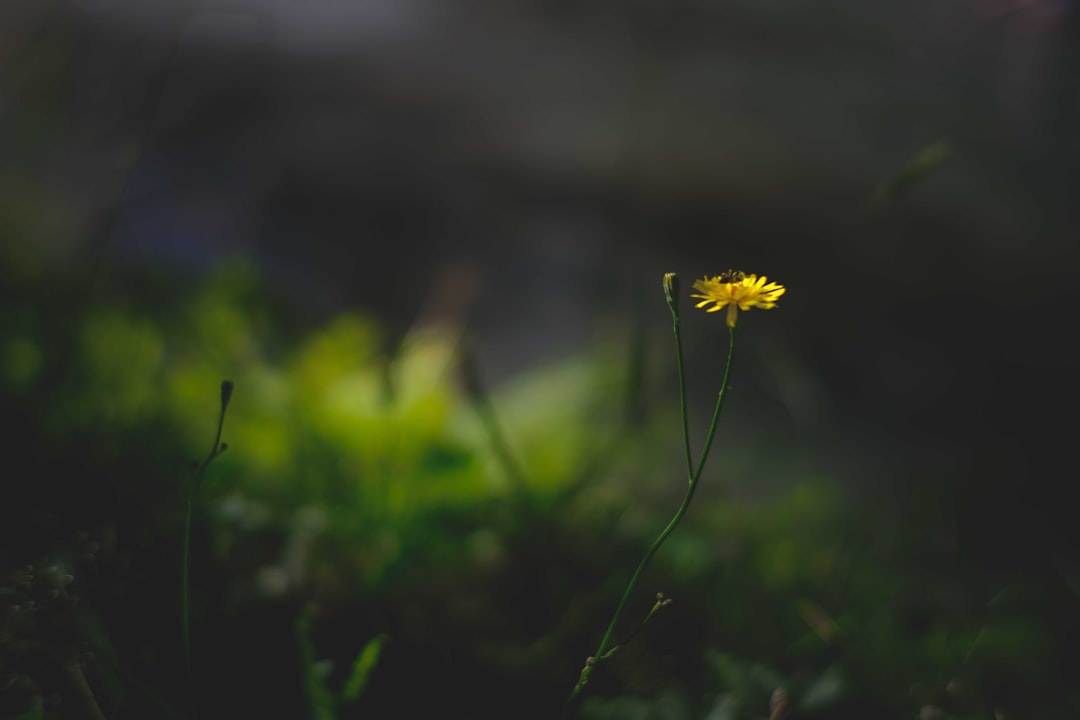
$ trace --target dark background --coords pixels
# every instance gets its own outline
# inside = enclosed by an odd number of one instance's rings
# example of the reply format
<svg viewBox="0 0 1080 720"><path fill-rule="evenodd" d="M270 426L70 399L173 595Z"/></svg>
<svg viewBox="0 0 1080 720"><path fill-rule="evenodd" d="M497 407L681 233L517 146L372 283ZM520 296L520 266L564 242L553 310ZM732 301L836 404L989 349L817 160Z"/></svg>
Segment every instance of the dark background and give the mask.
<svg viewBox="0 0 1080 720"><path fill-rule="evenodd" d="M769 453L791 461L775 485L793 487L809 472L833 476L850 511L893 520L879 531L931 540L978 598L1034 577L1065 599L1033 607L1056 644L1046 666L1076 680L1077 533L1073 497L1076 376L1078 122L1080 114L1080 5L1068 1L766 2L290 2L9 2L0 7L0 215L7 336L42 327L45 368L30 393L8 390L3 559L12 569L75 531L146 510L138 492L124 490L107 461L87 461L88 446L144 471L167 473L151 438L138 447L52 436L45 408L63 409L68 390L84 382L75 337L86 327L80 310L117 300L169 314L220 268L243 260L260 278L272 347L281 348L345 311L364 313L381 327L380 351L392 355L415 328L442 323L467 338L488 383L496 388L637 326L661 372L650 401L673 403L660 276L679 271L686 292L693 278L734 268L767 275L789 288L777 311L746 314L738 424L750 438L772 437ZM704 425L726 341L721 321L696 314L686 320L694 425ZM641 547L625 540L613 588ZM290 627L271 605L264 627ZM103 615L102 625L122 636L121 620ZM166 543L159 552L165 567L176 559ZM1064 700L1039 700L1067 713ZM251 635L276 645L263 628Z"/></svg>

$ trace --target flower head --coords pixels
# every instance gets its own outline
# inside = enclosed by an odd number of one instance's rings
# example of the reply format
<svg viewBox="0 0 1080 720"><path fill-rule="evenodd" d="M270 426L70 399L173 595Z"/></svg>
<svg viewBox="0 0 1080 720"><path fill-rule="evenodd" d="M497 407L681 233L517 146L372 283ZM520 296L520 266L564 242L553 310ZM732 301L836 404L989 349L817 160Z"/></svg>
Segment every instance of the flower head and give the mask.
<svg viewBox="0 0 1080 720"><path fill-rule="evenodd" d="M701 294L692 294L691 297L703 299L695 306L699 308L711 305L706 312L715 312L727 307L727 326L735 328L738 310L748 310L754 307L769 309L774 308L778 298L786 292L786 288L774 282L767 284L767 277L750 274L739 271L730 270L720 275L695 281L692 287Z"/></svg>

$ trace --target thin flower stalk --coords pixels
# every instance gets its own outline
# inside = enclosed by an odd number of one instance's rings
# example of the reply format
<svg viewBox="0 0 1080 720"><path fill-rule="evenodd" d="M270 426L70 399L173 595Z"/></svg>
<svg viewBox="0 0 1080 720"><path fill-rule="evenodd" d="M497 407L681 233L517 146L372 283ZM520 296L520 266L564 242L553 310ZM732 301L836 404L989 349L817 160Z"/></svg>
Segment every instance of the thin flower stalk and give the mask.
<svg viewBox="0 0 1080 720"><path fill-rule="evenodd" d="M234 384L227 380L222 382L220 408L214 442L206 458L196 466L194 478L190 485L187 499L182 550L181 583L181 616L186 669L188 677L189 692L192 688L191 641L190 580L191 540L194 506L203 483L207 469L214 460L228 449L228 444L221 441L226 411L232 396ZM191 714L194 716L194 706Z"/></svg>

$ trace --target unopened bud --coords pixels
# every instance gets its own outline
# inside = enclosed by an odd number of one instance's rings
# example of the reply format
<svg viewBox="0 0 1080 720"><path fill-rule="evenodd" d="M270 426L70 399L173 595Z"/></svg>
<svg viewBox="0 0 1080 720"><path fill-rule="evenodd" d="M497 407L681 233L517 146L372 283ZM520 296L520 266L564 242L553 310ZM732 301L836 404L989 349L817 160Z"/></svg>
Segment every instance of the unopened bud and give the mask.
<svg viewBox="0 0 1080 720"><path fill-rule="evenodd" d="M680 283L676 273L665 273L663 277L663 287L667 303L673 314L677 316L680 290Z"/></svg>
<svg viewBox="0 0 1080 720"><path fill-rule="evenodd" d="M229 380L224 380L221 385L221 404L222 412L224 412L228 405L231 399L234 387L234 383Z"/></svg>

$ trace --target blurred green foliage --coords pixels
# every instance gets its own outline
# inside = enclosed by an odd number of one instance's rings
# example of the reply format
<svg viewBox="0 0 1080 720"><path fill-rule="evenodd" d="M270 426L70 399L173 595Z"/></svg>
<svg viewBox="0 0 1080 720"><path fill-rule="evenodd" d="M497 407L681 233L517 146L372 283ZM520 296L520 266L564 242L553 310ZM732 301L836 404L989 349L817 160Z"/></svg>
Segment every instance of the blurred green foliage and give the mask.
<svg viewBox="0 0 1080 720"><path fill-rule="evenodd" d="M351 312L327 319L311 330L241 262L201 279L133 274L95 291L71 277L11 275L0 332L0 374L11 464L28 474L6 503L0 601L3 611L0 716L73 717L71 684L56 672L58 648L86 654L84 673L107 717L184 716L185 696L176 605L182 501L189 460L203 456L212 437L223 377L237 383L223 437L231 447L209 470L196 527L193 570L196 697L203 717L413 717L435 699L448 717L555 717L637 558L669 517L682 490L674 389L663 399L671 365L649 366L641 392L646 410L627 420L624 376L642 362L614 346L538 368L491 389L491 405L525 480L515 485L458 374L462 340L458 327L415 327L393 348L373 320ZM650 570L636 611L643 617L657 589L676 599L591 684L582 717L762 718L778 686L790 693L794 717L992 717L996 711L1068 718L1080 710L1074 684L1060 673L1077 626L1077 596L1060 578L1037 576L986 583L951 545L947 485L923 499L873 510L833 478L806 471L778 478L774 441L752 435L718 449L721 467L745 469L746 479L705 472L725 490L702 497ZM769 487L738 503L723 496L736 482ZM56 604L57 587L83 603ZM666 355L668 339L658 334L654 358Z"/></svg>

